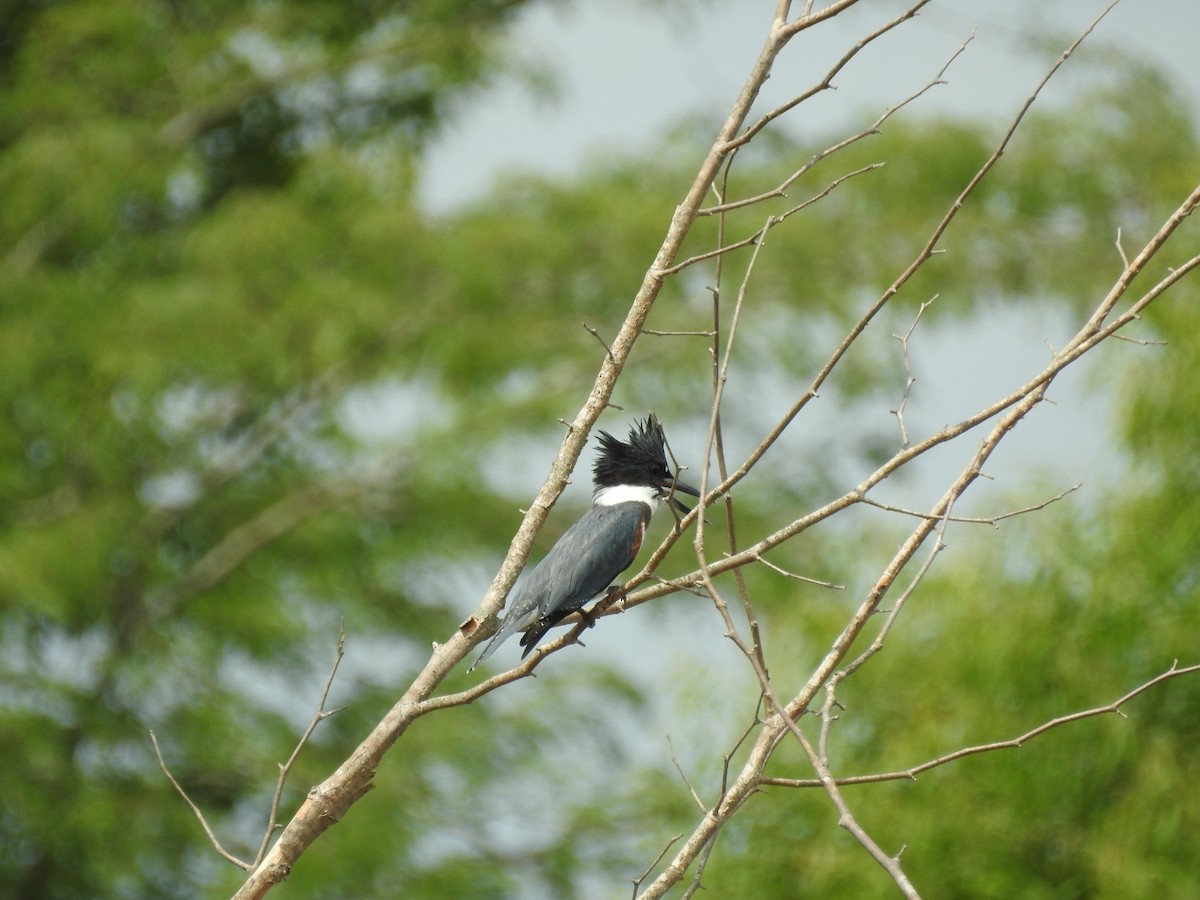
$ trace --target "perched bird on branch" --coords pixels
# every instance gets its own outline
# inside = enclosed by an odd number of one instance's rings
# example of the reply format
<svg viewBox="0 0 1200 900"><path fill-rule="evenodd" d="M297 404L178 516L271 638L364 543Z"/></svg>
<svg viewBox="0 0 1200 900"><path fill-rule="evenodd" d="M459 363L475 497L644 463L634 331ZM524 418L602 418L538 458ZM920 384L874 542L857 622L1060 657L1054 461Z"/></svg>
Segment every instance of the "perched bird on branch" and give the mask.
<svg viewBox="0 0 1200 900"><path fill-rule="evenodd" d="M600 451L593 468L594 491L591 509L557 541L550 551L513 590L507 612L498 630L470 669L478 667L515 631L526 630L520 642L525 658L549 629L605 590L633 562L640 549L651 515L664 500L685 514L691 510L675 497L676 491L699 497L697 489L677 479L666 462L664 430L652 413L644 421L633 425L626 443L601 430L599 435Z"/></svg>

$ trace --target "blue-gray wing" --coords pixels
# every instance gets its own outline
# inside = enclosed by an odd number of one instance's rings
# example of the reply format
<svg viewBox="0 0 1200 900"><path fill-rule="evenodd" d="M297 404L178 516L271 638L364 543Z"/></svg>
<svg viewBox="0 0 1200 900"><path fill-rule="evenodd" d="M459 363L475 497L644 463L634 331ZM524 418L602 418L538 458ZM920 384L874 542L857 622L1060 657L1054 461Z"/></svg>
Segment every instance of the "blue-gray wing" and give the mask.
<svg viewBox="0 0 1200 900"><path fill-rule="evenodd" d="M521 640L525 657L554 624L582 607L606 588L631 564L640 548L646 525L650 517L650 508L639 501L594 508L562 537L539 567L546 570L540 617L529 629Z"/></svg>
<svg viewBox="0 0 1200 900"><path fill-rule="evenodd" d="M542 618L559 614L555 621L580 608L612 583L616 576L629 567L638 552L650 512L649 507L638 501L605 506L595 506L568 530L532 573L528 590L538 597L538 608Z"/></svg>
<svg viewBox="0 0 1200 900"><path fill-rule="evenodd" d="M521 642L527 654L553 624L580 608L602 591L631 564L639 549L650 514L650 507L638 501L605 506L594 506L563 535L550 551L514 589L507 612L498 631L472 666L471 671L492 654L497 647L517 630L530 629Z"/></svg>

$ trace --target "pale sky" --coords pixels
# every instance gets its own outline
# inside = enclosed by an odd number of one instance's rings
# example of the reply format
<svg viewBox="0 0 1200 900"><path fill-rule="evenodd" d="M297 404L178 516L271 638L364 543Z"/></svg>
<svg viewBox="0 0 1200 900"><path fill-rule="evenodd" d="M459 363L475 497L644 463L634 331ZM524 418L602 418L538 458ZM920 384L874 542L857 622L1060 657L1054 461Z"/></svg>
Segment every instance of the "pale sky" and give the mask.
<svg viewBox="0 0 1200 900"><path fill-rule="evenodd" d="M511 79L469 100L431 148L419 194L434 209L448 209L481 193L496 173L512 167L568 175L598 148L645 145L686 114L725 115L763 42L774 1L641 3L621 0L602 4L539 5L522 16L511 38L521 57L544 66L558 83L559 99L547 101ZM911 113L954 111L999 118L1011 116L1054 59L1106 5L1098 0L935 0L917 16L862 52L837 79L838 88L788 119L790 128L820 132L877 112L924 85L974 29L976 38L947 74L948 84L927 94ZM1088 40L1119 47L1133 57L1158 61L1183 86L1200 118L1200 56L1194 45L1200 30L1200 3L1195 0L1122 0ZM832 21L796 38L784 51L758 103L764 110L810 85L852 43L908 6L891 0L866 0ZM1081 57L1067 65L1044 96L1052 104L1098 74Z"/></svg>

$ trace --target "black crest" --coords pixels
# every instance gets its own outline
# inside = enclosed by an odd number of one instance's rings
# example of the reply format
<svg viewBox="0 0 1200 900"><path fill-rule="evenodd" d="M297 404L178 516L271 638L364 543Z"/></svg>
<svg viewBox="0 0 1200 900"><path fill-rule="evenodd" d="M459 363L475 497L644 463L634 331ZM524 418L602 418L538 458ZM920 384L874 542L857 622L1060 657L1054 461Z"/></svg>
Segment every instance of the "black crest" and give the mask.
<svg viewBox="0 0 1200 900"><path fill-rule="evenodd" d="M666 487L672 483L673 477L667 463L665 452L665 439L662 426L652 412L644 421L635 424L630 431L628 442L624 442L603 431L599 432L600 452L593 468L594 483L599 487L626 484Z"/></svg>

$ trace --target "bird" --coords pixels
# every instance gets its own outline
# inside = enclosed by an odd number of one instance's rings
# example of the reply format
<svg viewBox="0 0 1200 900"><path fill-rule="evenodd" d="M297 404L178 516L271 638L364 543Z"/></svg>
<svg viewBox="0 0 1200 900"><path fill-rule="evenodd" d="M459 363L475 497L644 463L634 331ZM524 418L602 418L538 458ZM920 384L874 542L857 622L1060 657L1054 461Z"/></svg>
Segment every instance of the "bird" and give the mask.
<svg viewBox="0 0 1200 900"><path fill-rule="evenodd" d="M582 607L608 587L636 558L653 512L664 501L686 515L691 510L675 496L678 491L699 498L697 489L678 479L667 465L663 428L653 412L644 420L633 424L626 443L604 431L599 432L599 452L593 467L594 492L590 509L568 529L514 591L509 608L497 631L468 672L480 666L514 631L527 630L521 641L523 660L553 625Z"/></svg>

